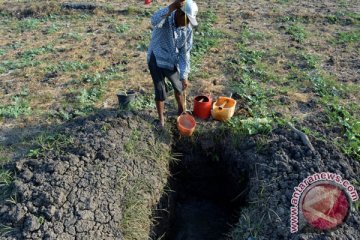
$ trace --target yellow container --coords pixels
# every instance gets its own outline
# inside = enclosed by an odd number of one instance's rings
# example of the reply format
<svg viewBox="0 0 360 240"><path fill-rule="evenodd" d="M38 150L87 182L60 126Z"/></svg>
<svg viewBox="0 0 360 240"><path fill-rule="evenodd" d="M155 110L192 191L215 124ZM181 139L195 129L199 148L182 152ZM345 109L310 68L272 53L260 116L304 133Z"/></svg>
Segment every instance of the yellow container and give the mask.
<svg viewBox="0 0 360 240"><path fill-rule="evenodd" d="M234 115L236 103L236 100L233 99L228 97L219 97L217 101L213 103L212 109L211 113L213 118L219 121L226 121L228 120Z"/></svg>

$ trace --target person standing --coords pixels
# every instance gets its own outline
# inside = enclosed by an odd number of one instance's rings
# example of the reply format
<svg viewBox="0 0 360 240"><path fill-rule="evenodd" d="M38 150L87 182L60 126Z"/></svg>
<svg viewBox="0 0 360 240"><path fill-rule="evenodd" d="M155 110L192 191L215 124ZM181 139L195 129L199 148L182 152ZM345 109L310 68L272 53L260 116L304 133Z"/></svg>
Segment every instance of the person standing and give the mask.
<svg viewBox="0 0 360 240"><path fill-rule="evenodd" d="M184 111L184 102L185 100L183 92L188 86L188 75L190 71L190 53L193 43L193 31L192 27L198 25L196 18L198 10L197 4L192 0L176 0L170 5L155 12L151 19L151 23L153 30L147 54L147 61L151 76L153 81L155 94L155 101L161 127L164 127L164 102L166 98L166 94L165 77L169 79L174 89L176 99L178 106L178 115Z"/></svg>

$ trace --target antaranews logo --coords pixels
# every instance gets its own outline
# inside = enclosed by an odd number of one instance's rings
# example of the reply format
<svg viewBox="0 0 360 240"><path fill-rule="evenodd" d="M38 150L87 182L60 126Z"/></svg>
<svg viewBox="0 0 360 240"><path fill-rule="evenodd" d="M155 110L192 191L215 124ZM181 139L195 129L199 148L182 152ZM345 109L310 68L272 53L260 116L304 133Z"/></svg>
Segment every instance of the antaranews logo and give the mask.
<svg viewBox="0 0 360 240"><path fill-rule="evenodd" d="M354 186L347 180L343 180L341 176L337 174L326 172L316 173L306 178L296 187L291 199L290 218L290 230L292 234L298 231L300 223L303 222L310 224L314 228L322 230L326 230L334 228L342 224L346 219L350 212L351 202L356 202L359 198L358 194Z"/></svg>

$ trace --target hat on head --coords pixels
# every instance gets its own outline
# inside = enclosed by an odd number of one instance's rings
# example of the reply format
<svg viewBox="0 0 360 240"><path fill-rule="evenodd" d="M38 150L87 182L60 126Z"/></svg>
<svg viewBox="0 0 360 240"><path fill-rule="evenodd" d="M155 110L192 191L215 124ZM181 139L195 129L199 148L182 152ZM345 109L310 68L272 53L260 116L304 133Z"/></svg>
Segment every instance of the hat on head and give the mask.
<svg viewBox="0 0 360 240"><path fill-rule="evenodd" d="M196 16L198 11L198 7L196 3L192 0L185 0L185 5L180 9L184 12L185 12L190 22L193 26L197 26L198 24L197 19L196 21Z"/></svg>

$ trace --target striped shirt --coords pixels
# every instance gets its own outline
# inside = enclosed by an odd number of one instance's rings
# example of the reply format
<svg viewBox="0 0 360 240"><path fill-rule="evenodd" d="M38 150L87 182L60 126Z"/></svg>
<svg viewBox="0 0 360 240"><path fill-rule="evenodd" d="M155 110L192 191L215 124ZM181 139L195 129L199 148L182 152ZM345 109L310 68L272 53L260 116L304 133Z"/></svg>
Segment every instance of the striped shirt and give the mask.
<svg viewBox="0 0 360 240"><path fill-rule="evenodd" d="M149 62L152 51L155 56L158 67L165 68L171 70L175 67L179 71L181 80L187 79L190 71L190 52L193 42L193 32L190 22L187 27L176 27L175 22L175 11L172 12L171 15L166 18L163 17L169 12L169 7L165 7L155 12L151 19L151 24L153 28L152 35L147 54L147 61Z"/></svg>

